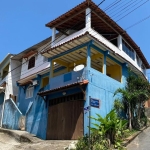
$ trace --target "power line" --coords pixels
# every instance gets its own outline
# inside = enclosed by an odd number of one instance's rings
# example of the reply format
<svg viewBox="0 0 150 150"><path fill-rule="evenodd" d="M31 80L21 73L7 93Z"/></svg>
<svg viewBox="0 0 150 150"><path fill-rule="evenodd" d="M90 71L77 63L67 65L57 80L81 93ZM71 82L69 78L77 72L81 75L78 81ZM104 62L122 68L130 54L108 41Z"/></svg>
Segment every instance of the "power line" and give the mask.
<svg viewBox="0 0 150 150"><path fill-rule="evenodd" d="M125 30L127 30L141 23L150 18L150 15L148 16L145 18L144 18L141 20L126 28Z"/></svg>
<svg viewBox="0 0 150 150"><path fill-rule="evenodd" d="M116 1L107 6L104 10L105 11L107 11L108 10L121 1L122 0L117 1L119 0L116 0Z"/></svg>
<svg viewBox="0 0 150 150"><path fill-rule="evenodd" d="M127 11L125 11L123 12L123 10L127 9L130 6L132 7L132 4L133 4L138 1L137 0L134 1L133 0L126 3L117 9L117 11L114 11L112 14L114 14L112 17L114 17L115 15L116 17L121 16L123 13ZM123 12L123 13L120 14L120 12ZM121 11L118 11L119 10L121 9ZM115 14L113 13L116 12ZM117 14L118 16L116 16ZM138 4L139 2L137 3ZM119 15L118 15L119 12ZM133 2L132 1L133 1ZM127 5L127 6L126 5ZM126 7L125 7L126 6ZM129 9L128 9L129 10ZM117 11L118 11L118 12Z"/></svg>
<svg viewBox="0 0 150 150"><path fill-rule="evenodd" d="M139 8L143 5L147 3L149 0L147 0L147 1L143 3L128 13L116 21L117 22L121 20L127 16L131 13L135 11L135 10Z"/></svg>
<svg viewBox="0 0 150 150"><path fill-rule="evenodd" d="M65 34L63 34L57 38L53 41L43 48L41 48L43 49L39 51L38 54L34 55L37 56L38 56L42 50L43 50L47 47L54 42L63 35ZM20 65L8 72L8 74L13 71L20 67L24 64L28 62L30 60L28 60L26 61ZM102 0L97 6L98 7L106 0ZM92 10L87 14L86 13L86 17L88 15L92 12ZM79 23L77 22L78 23L74 25L73 28ZM60 40L63 40L65 38L67 37L65 37ZM69 29L65 31L65 32L69 31ZM14 56L17 56L21 53L18 54ZM42 47L42 46L41 45L41 47ZM27 73L28 73L28 72L27 71ZM12 80L12 79L11 78L11 80Z"/></svg>

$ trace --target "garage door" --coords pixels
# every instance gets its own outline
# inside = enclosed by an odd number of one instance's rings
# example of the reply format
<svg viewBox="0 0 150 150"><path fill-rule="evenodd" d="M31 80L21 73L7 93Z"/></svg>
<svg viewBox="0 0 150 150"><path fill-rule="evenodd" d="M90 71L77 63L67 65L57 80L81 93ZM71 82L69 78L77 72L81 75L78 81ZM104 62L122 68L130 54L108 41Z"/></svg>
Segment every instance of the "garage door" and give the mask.
<svg viewBox="0 0 150 150"><path fill-rule="evenodd" d="M47 139L52 140L73 140L77 139L83 135L83 106L84 100L83 102L83 97L82 93L79 93L79 94L63 97L62 97L58 99L50 100L49 112L48 119L47 138Z"/></svg>

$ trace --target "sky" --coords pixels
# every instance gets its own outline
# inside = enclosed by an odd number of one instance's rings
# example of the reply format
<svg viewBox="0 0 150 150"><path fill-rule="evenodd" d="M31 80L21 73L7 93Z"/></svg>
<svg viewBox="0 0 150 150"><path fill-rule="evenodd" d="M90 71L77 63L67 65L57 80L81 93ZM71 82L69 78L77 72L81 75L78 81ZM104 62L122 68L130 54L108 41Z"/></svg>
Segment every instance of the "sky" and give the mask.
<svg viewBox="0 0 150 150"><path fill-rule="evenodd" d="M51 30L44 25L67 11L84 1L85 0L1 0L0 7L0 60L1 62L8 53L17 54L26 49L50 36L51 36ZM135 26L127 30L125 29L146 17L150 16L150 0L105 0L99 7L104 10L106 10L105 12L117 22L121 27L127 31L127 32L137 44L141 49L143 53L150 64L150 18ZM125 17L124 16L135 8L141 5L142 3L146 3ZM111 3L119 2L112 7L107 10L106 9ZM92 0L98 5L102 0ZM150 76L150 70L147 71L149 78ZM124 17L119 21L117 21L120 17ZM127 7L126 10L123 5Z"/></svg>

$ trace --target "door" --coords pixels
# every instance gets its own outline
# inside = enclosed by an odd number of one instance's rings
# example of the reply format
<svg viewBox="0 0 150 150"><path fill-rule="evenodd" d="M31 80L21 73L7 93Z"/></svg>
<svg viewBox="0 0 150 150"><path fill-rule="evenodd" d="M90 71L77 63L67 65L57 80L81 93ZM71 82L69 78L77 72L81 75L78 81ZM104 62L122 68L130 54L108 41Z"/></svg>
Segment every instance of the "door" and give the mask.
<svg viewBox="0 0 150 150"><path fill-rule="evenodd" d="M68 97L62 98L61 98L57 100L52 100L55 101L52 106L52 104L50 104L49 109L48 122L47 135L47 139L52 140L73 140L77 139L82 136L83 136L83 105L84 101L82 100L74 100L78 98L77 97L72 100L73 96Z"/></svg>

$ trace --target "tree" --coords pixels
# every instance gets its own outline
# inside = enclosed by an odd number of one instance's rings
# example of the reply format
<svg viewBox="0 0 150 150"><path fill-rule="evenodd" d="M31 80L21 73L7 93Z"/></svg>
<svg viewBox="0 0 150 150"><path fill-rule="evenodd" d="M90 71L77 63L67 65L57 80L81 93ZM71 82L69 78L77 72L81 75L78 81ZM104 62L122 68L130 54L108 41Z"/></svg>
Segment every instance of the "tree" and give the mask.
<svg viewBox="0 0 150 150"><path fill-rule="evenodd" d="M125 88L120 89L122 88L117 89L115 93L113 94L115 95L119 93L123 94L122 95L121 102L123 103L124 107L123 107L125 112L128 117L129 129L132 130L133 120L136 120L133 118L138 118L139 123L140 122L142 109L143 109L145 101L149 99L150 95L150 86L148 81L136 76L132 74L131 73L127 79L127 83L125 87Z"/></svg>

